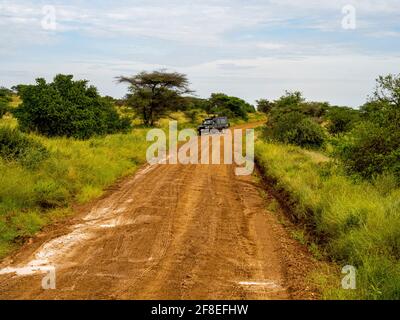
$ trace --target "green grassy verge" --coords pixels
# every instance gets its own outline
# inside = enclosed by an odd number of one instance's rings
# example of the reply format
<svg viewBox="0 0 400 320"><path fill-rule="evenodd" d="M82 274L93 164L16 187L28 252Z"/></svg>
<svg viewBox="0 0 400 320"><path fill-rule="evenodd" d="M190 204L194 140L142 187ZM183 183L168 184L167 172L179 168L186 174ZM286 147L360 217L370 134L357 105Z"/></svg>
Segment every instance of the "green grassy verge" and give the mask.
<svg viewBox="0 0 400 320"><path fill-rule="evenodd" d="M144 163L147 146L145 129L138 129L129 134L119 134L82 141L63 138L51 139L30 135L36 140L40 141L50 152L50 157L33 169L27 168L18 163L0 160L0 258L7 254L27 237L32 236L45 225L53 222L71 213L70 207L72 203L83 203L100 196L105 188L113 183L119 178L135 172L140 165Z"/></svg>
<svg viewBox="0 0 400 320"><path fill-rule="evenodd" d="M371 183L363 181L356 181L345 175L340 168L323 155L296 147L257 141L256 146L256 159L261 169L290 207L296 221L303 224L312 235L324 254L340 266L351 265L357 267L357 290L342 290L339 278L345 275L338 275L338 283L327 285L324 291L324 298L343 299L400 299L400 189L396 187L395 179L389 176L383 176Z"/></svg>

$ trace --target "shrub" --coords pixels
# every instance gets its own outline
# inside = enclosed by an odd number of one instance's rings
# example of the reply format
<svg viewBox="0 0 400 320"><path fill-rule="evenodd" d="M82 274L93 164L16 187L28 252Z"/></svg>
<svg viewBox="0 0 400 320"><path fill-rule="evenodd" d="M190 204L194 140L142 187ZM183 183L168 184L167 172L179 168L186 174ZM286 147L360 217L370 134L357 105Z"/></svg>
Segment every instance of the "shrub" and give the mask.
<svg viewBox="0 0 400 320"><path fill-rule="evenodd" d="M272 109L274 107L274 103L270 101L267 99L261 99L256 101L257 105L257 111L261 112L266 113L268 114Z"/></svg>
<svg viewBox="0 0 400 320"><path fill-rule="evenodd" d="M277 109L285 109L293 107L297 108L300 105L305 102L305 98L303 96L301 92L297 91L291 92L286 90L285 95L284 95L279 98L279 99L274 101L274 104Z"/></svg>
<svg viewBox="0 0 400 320"><path fill-rule="evenodd" d="M298 112L293 112L280 115L276 115L270 119L265 128L264 132L267 139L274 140L289 144L294 144L298 146L320 148L324 143L326 136L321 126L311 119Z"/></svg>
<svg viewBox="0 0 400 320"><path fill-rule="evenodd" d="M18 161L23 165L29 167L34 167L47 157L48 153L45 147L40 143L36 141L14 128L6 127L0 127L0 157L7 161Z"/></svg>
<svg viewBox="0 0 400 320"><path fill-rule="evenodd" d="M10 110L9 107L9 103L12 101L11 96L11 91L5 88L0 87L0 119Z"/></svg>
<svg viewBox="0 0 400 320"><path fill-rule="evenodd" d="M400 178L400 131L393 132L390 127L384 127L372 122L368 121L361 123L356 127L340 141L337 147L336 155L340 158L348 171L361 174L364 177L369 178L385 172L393 172L396 176Z"/></svg>
<svg viewBox="0 0 400 320"><path fill-rule="evenodd" d="M252 113L255 112L255 107L241 99L236 97L232 97L221 93L214 93L209 100L209 110L206 110L210 113L215 113L220 115L229 117L233 118L238 117L247 120L248 118L248 113Z"/></svg>
<svg viewBox="0 0 400 320"><path fill-rule="evenodd" d="M400 80L400 76L389 75L385 77L379 77L377 80L377 86L373 98L361 108L361 112L363 121L348 134L343 139L339 144L337 154L349 171L358 173L365 177L369 178L379 174L388 172L395 174L400 182Z"/></svg>
<svg viewBox="0 0 400 320"><path fill-rule="evenodd" d="M360 112L354 109L343 107L332 107L328 109L326 118L330 121L327 128L330 133L334 135L350 131L354 126L360 119Z"/></svg>
<svg viewBox="0 0 400 320"><path fill-rule="evenodd" d="M9 110L8 103L4 103L6 102L0 100L0 120Z"/></svg>
<svg viewBox="0 0 400 320"><path fill-rule="evenodd" d="M61 136L74 137L80 139L85 139L95 135L102 135L127 130L130 126L130 121L120 117L116 110L109 99L103 98L99 95L96 88L92 86L88 87L88 81L73 81L73 75L57 75L52 83L48 83L43 79L36 79L36 85L23 86L20 93L23 102L13 113L18 120L20 126L23 131L35 131L47 136Z"/></svg>
<svg viewBox="0 0 400 320"><path fill-rule="evenodd" d="M196 109L190 109L192 110L185 111L185 115L190 119L191 123L196 123L198 117L200 113L200 110Z"/></svg>
<svg viewBox="0 0 400 320"><path fill-rule="evenodd" d="M299 113L310 118L313 118L316 122L321 123L325 114L330 107L329 103L325 102L306 101L301 92L297 91L292 92L286 91L285 95L282 96L278 99L273 102L268 102L268 100L262 100L258 101L260 109L267 107L272 117L278 117L279 115L291 113Z"/></svg>

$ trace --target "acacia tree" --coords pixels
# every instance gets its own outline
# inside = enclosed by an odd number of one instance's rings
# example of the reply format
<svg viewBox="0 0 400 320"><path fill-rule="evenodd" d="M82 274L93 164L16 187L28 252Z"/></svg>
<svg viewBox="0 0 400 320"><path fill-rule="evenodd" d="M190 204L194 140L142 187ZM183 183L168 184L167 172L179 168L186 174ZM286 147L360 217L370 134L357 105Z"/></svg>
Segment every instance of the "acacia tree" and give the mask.
<svg viewBox="0 0 400 320"><path fill-rule="evenodd" d="M120 83L127 83L129 86L129 93L127 96L127 103L142 117L143 121L146 126L153 126L155 122L178 101L183 94L194 93L189 88L189 82L186 75L175 72L166 72L164 69L159 71L147 72L142 72L131 77L120 76L116 79Z"/></svg>

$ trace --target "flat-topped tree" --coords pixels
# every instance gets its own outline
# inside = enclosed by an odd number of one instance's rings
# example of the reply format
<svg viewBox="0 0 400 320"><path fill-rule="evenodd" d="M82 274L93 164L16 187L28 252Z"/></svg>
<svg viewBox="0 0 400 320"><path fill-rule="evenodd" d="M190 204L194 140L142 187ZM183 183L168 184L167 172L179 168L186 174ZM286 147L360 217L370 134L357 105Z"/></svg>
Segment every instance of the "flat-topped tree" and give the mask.
<svg viewBox="0 0 400 320"><path fill-rule="evenodd" d="M131 107L142 117L143 121L146 126L153 126L156 121L176 104L184 93L185 94L193 93L193 91L189 89L189 82L186 75L175 72L166 72L164 69L159 71L147 72L142 72L131 77L120 76L116 79L120 83L127 83L129 86L129 93L127 96L127 104Z"/></svg>

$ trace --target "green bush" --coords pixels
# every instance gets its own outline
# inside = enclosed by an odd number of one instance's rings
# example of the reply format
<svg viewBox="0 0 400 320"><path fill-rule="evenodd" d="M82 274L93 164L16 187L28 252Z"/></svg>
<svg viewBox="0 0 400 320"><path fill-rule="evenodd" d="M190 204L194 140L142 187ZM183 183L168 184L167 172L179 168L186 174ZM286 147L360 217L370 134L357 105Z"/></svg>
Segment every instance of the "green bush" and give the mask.
<svg viewBox="0 0 400 320"><path fill-rule="evenodd" d="M14 128L6 127L0 127L0 157L7 161L16 161L27 167L34 167L40 163L43 160L48 157L48 152L44 146L40 143L34 140L25 134Z"/></svg>
<svg viewBox="0 0 400 320"><path fill-rule="evenodd" d="M297 91L291 92L286 90L285 94L278 99L274 101L274 107L278 110L294 108L298 108L301 104L305 102L305 98L303 96L301 92Z"/></svg>
<svg viewBox="0 0 400 320"><path fill-rule="evenodd" d="M0 100L0 120L9 110L8 103L6 103Z"/></svg>
<svg viewBox="0 0 400 320"><path fill-rule="evenodd" d="M8 105L8 102L7 102L0 100L0 119L4 117L5 114L9 111L10 111L10 109Z"/></svg>
<svg viewBox="0 0 400 320"><path fill-rule="evenodd" d="M281 97L270 104L270 112L272 115L288 113L297 112L312 118L319 121L320 119L326 112L329 107L329 103L325 102L306 101L301 92L297 91L292 92L286 91L285 95L281 96ZM259 101L263 104L263 99Z"/></svg>
<svg viewBox="0 0 400 320"><path fill-rule="evenodd" d="M248 103L241 99L236 97L232 97L221 93L213 93L208 101L209 103L207 113L213 113L232 118L238 117L247 120L248 118L248 113L253 113L256 111L254 107Z"/></svg>
<svg viewBox="0 0 400 320"><path fill-rule="evenodd" d="M348 134L342 138L337 147L336 154L342 161L348 171L361 174L363 177L368 178L387 172L393 172L400 180L400 130L392 131L390 127L384 127L372 122L369 121L361 123Z"/></svg>
<svg viewBox="0 0 400 320"><path fill-rule="evenodd" d="M377 78L377 86L373 98L361 108L361 113L363 122L358 125L339 142L336 153L350 172L358 173L365 177L369 178L379 174L388 172L394 174L400 182L400 76L388 75L389 76Z"/></svg>
<svg viewBox="0 0 400 320"><path fill-rule="evenodd" d="M256 101L257 105L257 110L258 112L262 112L267 114L271 111L274 106L274 102L272 102L267 99L261 99Z"/></svg>
<svg viewBox="0 0 400 320"><path fill-rule="evenodd" d="M99 95L96 88L92 86L88 87L88 81L73 81L73 75L57 75L52 83L48 83L43 79L36 79L36 85L23 86L20 93L23 103L13 112L15 116L19 121L20 128L24 131L34 131L47 136L61 136L74 137L80 139L86 139L95 135L102 135L127 130L130 126L130 120L121 118L109 99L103 98Z"/></svg>
<svg viewBox="0 0 400 320"><path fill-rule="evenodd" d="M327 112L326 118L329 122L327 128L329 132L334 135L350 131L360 120L360 112L354 109L343 107L330 107Z"/></svg>
<svg viewBox="0 0 400 320"><path fill-rule="evenodd" d="M298 112L293 112L274 116L273 116L266 125L264 132L266 138L272 140L278 141L289 144L292 144L305 147L319 148L324 144L326 136L323 129L313 120Z"/></svg>
<svg viewBox="0 0 400 320"><path fill-rule="evenodd" d="M10 112L9 103L12 101L11 96L11 91L5 88L1 87L0 88L0 120L9 110Z"/></svg>

